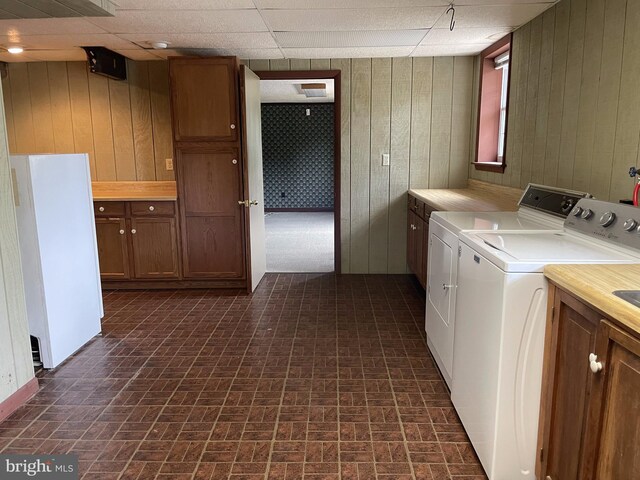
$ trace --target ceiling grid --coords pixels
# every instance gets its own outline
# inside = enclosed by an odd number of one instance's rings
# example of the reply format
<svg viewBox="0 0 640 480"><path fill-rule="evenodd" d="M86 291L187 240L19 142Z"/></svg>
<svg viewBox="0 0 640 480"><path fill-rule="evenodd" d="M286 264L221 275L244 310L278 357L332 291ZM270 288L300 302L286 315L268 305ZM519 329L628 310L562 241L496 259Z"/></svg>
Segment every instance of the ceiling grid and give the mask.
<svg viewBox="0 0 640 480"><path fill-rule="evenodd" d="M339 58L474 55L510 32L534 18L554 4L555 0L452 0L455 4L456 24L453 31L449 30L450 15L445 14L451 0L396 0L392 7L386 0L277 0L83 0L89 2L114 4L114 16L75 16L68 18L4 18L0 6L0 61L82 60L84 56L81 46L104 46L135 60L159 59L174 55L233 55L243 58L266 59L293 58ZM19 55L8 54L5 49L12 45L21 46L25 51ZM156 50L151 47L154 42L168 42L168 49ZM62 4L64 0L48 0L54 3ZM31 0L18 0L26 4Z"/></svg>

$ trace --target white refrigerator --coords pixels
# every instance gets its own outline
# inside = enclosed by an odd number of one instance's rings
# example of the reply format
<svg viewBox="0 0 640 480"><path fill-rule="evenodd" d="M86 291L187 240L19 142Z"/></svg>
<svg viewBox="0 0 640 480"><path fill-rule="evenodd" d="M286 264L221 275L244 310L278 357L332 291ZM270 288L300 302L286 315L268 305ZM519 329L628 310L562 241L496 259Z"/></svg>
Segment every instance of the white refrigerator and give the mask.
<svg viewBox="0 0 640 480"><path fill-rule="evenodd" d="M11 157L13 174L19 237L30 334L38 339L41 359L44 368L55 368L100 332L103 309L88 154L66 154L62 155L17 155Z"/></svg>

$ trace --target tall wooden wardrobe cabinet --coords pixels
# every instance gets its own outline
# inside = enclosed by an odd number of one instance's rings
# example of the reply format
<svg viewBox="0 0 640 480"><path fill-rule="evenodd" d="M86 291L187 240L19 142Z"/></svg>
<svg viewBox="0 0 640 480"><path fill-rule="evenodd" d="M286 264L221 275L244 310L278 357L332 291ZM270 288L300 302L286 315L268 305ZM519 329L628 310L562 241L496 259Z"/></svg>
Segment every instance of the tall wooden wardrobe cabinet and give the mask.
<svg viewBox="0 0 640 480"><path fill-rule="evenodd" d="M240 104L238 83L239 67L236 57L195 58L181 57L169 60L172 121L177 189L182 238L183 272L185 280L210 280L212 284L231 287L246 287L244 209L239 203L243 198L243 161L241 149L239 108Z"/></svg>

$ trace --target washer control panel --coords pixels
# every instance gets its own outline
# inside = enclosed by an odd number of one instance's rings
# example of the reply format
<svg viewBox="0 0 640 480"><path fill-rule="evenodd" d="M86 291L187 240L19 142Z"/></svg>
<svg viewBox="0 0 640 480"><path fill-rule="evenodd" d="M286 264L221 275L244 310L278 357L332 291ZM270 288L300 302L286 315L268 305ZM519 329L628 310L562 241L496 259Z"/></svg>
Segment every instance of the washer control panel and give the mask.
<svg viewBox="0 0 640 480"><path fill-rule="evenodd" d="M622 246L629 247L640 250L640 208L629 205L601 201L593 199L584 198L579 200L563 223L566 229L572 230Z"/></svg>
<svg viewBox="0 0 640 480"><path fill-rule="evenodd" d="M565 219L574 210L576 205L581 198L588 198L592 197L588 193L580 192L533 184L529 184L525 190L520 200L518 205L542 212Z"/></svg>

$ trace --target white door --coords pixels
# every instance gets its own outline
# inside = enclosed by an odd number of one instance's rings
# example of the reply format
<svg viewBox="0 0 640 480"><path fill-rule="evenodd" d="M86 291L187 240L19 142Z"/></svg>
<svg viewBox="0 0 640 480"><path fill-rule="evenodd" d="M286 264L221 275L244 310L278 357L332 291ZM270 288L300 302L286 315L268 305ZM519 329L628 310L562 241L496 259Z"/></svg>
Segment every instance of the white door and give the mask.
<svg viewBox="0 0 640 480"><path fill-rule="evenodd" d="M247 194L250 204L247 210L249 217L248 233L249 249L249 270L248 274L250 291L255 291L266 272L266 260L264 206L262 153L261 118L260 83L259 77L247 67L243 65L241 69L241 90L243 109L243 136L244 158L246 163L247 181Z"/></svg>

